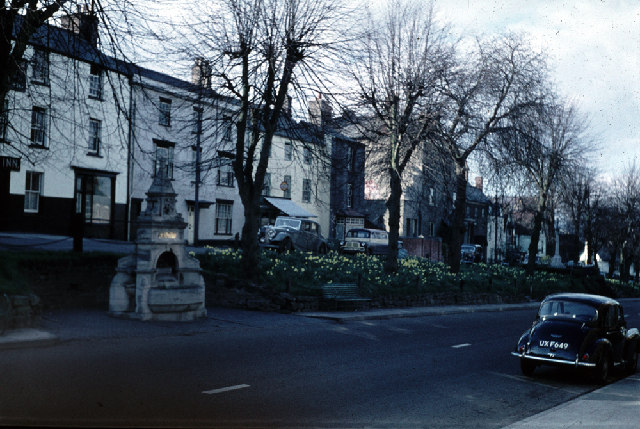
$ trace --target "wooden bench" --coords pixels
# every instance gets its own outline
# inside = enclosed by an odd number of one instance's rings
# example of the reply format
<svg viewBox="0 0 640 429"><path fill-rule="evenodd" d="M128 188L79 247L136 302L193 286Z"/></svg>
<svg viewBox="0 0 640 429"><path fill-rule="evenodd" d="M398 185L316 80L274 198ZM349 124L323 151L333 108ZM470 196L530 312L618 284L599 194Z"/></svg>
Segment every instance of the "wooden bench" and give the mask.
<svg viewBox="0 0 640 429"><path fill-rule="evenodd" d="M353 283L338 283L334 284L326 284L322 286L322 294L323 300L334 303L337 310L340 303L351 304L354 308L358 303L360 307L372 300L370 298L360 297L357 284Z"/></svg>

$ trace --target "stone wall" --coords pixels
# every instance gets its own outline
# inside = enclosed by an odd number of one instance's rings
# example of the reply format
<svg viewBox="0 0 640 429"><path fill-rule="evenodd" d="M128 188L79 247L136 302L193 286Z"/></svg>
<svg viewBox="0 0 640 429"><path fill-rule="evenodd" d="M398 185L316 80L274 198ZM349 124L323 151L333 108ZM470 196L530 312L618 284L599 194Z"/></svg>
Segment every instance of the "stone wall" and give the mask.
<svg viewBox="0 0 640 429"><path fill-rule="evenodd" d="M40 321L42 310L42 306L39 297L33 294L28 295L9 295L9 299L11 304L10 314L7 329L18 329L36 327Z"/></svg>

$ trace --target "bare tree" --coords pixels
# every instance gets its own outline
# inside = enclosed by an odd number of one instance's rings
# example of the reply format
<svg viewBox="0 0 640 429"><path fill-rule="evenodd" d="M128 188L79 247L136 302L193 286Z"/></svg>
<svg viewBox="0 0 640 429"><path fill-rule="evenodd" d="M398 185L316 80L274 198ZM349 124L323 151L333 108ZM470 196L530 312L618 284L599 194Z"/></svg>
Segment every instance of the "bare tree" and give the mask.
<svg viewBox="0 0 640 429"><path fill-rule="evenodd" d="M369 14L365 33L357 50L357 54L350 69L351 76L355 82L356 107L367 120L360 123L360 128L368 143L375 162L371 163L375 173L380 173L389 180L389 193L386 204L389 214L389 253L385 266L386 272L395 272L397 268L397 258L403 175L416 150L435 129L438 112L435 88L449 62L451 50L448 44L446 29L436 23L432 4L427 8L415 3L396 1L391 1L381 16Z"/></svg>
<svg viewBox="0 0 640 429"><path fill-rule="evenodd" d="M439 129L433 142L446 152L455 164L456 174L456 187L455 210L449 248L449 263L452 272L458 272L460 267L460 247L465 230L465 223L468 161L470 156L485 144L489 137L503 130L505 122L526 107L538 105L541 99L541 89L546 77L546 68L544 55L536 52L521 36L509 34L487 40L477 40L474 49L459 52L457 64L445 78L439 91L445 102L439 118Z"/></svg>
<svg viewBox="0 0 640 429"><path fill-rule="evenodd" d="M340 23L346 12L341 1L334 0L221 0L214 3L198 3L199 13L191 16L188 29L194 42L191 48L182 45L191 55L205 58L211 68L212 87L220 94L228 98L233 108L233 115L227 119L233 123L236 132L232 164L244 212L241 244L245 273L248 279L256 279L258 275L258 235L260 216L260 202L274 135L282 123L283 111L290 102L288 96L318 83L326 66L325 62L339 41ZM200 20L194 20L193 16L201 16Z"/></svg>
<svg viewBox="0 0 640 429"><path fill-rule="evenodd" d="M585 119L580 116L575 106L564 103L558 100L551 100L548 102L527 110L528 114L521 113L513 122L513 128L502 134L494 150L498 159L507 164L512 164L536 190L536 205L527 269L528 274L534 271L539 238L548 204L554 187L558 186L564 174L584 167L587 158L593 147L586 134L587 126Z"/></svg>
<svg viewBox="0 0 640 429"><path fill-rule="evenodd" d="M573 226L573 232L575 239L572 248L573 252L571 259L576 263L580 255L583 250L585 241L589 242L591 208L590 202L593 191L593 186L595 179L595 172L591 169L580 166L577 171L570 172L560 179L562 183L559 189L560 206L564 210ZM588 256L588 263L591 263L591 250L589 247Z"/></svg>
<svg viewBox="0 0 640 429"><path fill-rule="evenodd" d="M616 239L617 249L621 254L622 258L620 262L620 276L623 281L628 281L630 274L630 268L634 261L640 253L640 229L638 225L640 221L640 169L634 161L625 170L620 177L615 180L612 191L613 203L618 216L610 232L612 239Z"/></svg>

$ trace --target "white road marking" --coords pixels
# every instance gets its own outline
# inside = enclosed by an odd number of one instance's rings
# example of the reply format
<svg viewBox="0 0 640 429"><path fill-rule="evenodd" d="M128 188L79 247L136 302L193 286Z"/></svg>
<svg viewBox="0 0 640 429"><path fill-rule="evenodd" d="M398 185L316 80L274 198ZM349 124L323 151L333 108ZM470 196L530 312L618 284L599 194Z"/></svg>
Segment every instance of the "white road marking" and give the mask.
<svg viewBox="0 0 640 429"><path fill-rule="evenodd" d="M240 385L236 385L222 388L205 391L201 392L204 394L215 394L222 393L230 391L237 390L250 387L250 386L246 384L242 384Z"/></svg>
<svg viewBox="0 0 640 429"><path fill-rule="evenodd" d="M451 347L456 349L471 346L471 344L467 343L462 343L464 344L460 344L452 346Z"/></svg>

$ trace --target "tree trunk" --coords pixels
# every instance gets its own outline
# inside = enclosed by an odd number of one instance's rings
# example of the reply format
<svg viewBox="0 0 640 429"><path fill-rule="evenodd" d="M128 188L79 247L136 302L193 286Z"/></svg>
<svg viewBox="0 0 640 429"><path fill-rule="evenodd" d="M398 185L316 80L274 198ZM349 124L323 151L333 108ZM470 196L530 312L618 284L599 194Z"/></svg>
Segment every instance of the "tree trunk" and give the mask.
<svg viewBox="0 0 640 429"><path fill-rule="evenodd" d="M608 274L609 278L613 278L617 261L618 251L618 247L614 245L611 249Z"/></svg>
<svg viewBox="0 0 640 429"><path fill-rule="evenodd" d="M451 273L458 273L460 269L460 250L466 228L465 224L466 208L466 196L467 186L466 167L464 161L456 161L456 195L454 215L454 220L451 231L449 250L449 262Z"/></svg>
<svg viewBox="0 0 640 429"><path fill-rule="evenodd" d="M390 194L387 200L386 205L389 212L389 226L388 253L384 268L386 273L393 273L397 272L398 266L398 245L401 209L402 185L400 176L396 170L390 168Z"/></svg>
<svg viewBox="0 0 640 429"><path fill-rule="evenodd" d="M532 275L535 270L536 258L544 214L546 207L546 193L543 191L539 197L538 206L534 218L534 223L531 235L531 240L528 251L528 262L526 268L526 275Z"/></svg>
<svg viewBox="0 0 640 429"><path fill-rule="evenodd" d="M244 211L245 221L243 225L241 241L242 257L242 265L244 269L244 275L247 280L254 281L259 281L259 255L258 234L260 221L259 214L260 193L252 189L252 192L248 192L246 196L242 198Z"/></svg>

